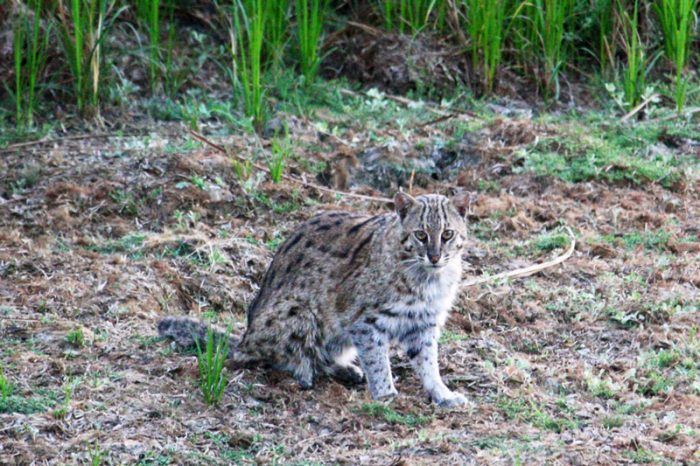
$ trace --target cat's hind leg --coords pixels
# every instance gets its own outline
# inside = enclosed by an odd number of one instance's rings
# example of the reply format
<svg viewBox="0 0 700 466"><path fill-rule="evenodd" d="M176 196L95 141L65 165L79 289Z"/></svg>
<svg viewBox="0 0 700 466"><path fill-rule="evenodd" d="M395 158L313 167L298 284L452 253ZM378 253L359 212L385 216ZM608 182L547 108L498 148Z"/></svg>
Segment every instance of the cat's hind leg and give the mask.
<svg viewBox="0 0 700 466"><path fill-rule="evenodd" d="M273 320L264 322L262 329L255 332L261 335L265 335L266 345L274 356L273 366L290 373L302 389L309 389L313 387L324 351L322 332L314 312L301 306L297 301L290 301L279 303L274 311L277 314Z"/></svg>
<svg viewBox="0 0 700 466"><path fill-rule="evenodd" d="M329 375L345 385L358 385L365 381L364 374L359 365L358 352L349 336L334 338L326 344L326 352L328 356L329 363L326 370Z"/></svg>

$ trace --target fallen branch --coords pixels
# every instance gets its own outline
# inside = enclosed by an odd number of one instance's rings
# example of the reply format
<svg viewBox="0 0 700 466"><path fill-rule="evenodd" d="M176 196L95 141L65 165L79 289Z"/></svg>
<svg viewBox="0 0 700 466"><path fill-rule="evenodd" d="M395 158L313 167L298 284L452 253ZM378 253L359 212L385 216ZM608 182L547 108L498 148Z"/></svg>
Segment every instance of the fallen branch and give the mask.
<svg viewBox="0 0 700 466"><path fill-rule="evenodd" d="M544 263L536 264L526 267L500 273L496 275L476 278L469 280L463 281L460 286L463 288L493 281L510 278L520 278L529 276L546 269L553 267L566 261L573 253L576 243L575 236L569 227L565 227L571 239L571 243L568 249L564 254Z"/></svg>
<svg viewBox="0 0 700 466"><path fill-rule="evenodd" d="M281 175L286 180L303 186L309 188L315 189L324 192L345 197L351 197L373 202L389 203L393 203L393 200L388 198L371 196L335 190L286 174ZM211 141L204 136L188 128L188 132L196 139L204 143L228 156L236 158L244 162L250 161L239 155L232 153L225 148ZM267 172L267 168L253 161L252 164L256 169Z"/></svg>

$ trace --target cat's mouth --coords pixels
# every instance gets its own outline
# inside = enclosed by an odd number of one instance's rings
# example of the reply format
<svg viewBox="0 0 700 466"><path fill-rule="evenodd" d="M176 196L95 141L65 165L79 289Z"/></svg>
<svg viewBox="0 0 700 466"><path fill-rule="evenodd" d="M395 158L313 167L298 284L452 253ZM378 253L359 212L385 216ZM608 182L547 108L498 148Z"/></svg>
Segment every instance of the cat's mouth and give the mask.
<svg viewBox="0 0 700 466"><path fill-rule="evenodd" d="M431 263L428 263L427 266L428 269L439 269L444 267L446 265L443 263L439 263L435 264Z"/></svg>

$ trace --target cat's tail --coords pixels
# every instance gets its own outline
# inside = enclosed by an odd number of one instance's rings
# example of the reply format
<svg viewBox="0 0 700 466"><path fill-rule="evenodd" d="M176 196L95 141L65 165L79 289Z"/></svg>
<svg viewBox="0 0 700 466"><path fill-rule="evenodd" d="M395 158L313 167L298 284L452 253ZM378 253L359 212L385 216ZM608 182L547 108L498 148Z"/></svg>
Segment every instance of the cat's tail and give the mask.
<svg viewBox="0 0 700 466"><path fill-rule="evenodd" d="M233 358L238 346L238 341L225 331L216 327L188 317L178 317L170 316L163 319L159 322L157 328L160 337L172 339L177 345L183 348L190 348L198 345L203 351L206 345L210 330L213 336L215 348L223 340L228 342L228 357Z"/></svg>

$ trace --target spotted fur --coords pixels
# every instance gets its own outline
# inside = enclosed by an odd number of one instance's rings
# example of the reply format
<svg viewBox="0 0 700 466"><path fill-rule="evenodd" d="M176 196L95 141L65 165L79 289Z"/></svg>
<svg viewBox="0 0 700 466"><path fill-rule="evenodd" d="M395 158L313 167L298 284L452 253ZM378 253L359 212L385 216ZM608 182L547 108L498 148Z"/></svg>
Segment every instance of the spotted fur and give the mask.
<svg viewBox="0 0 700 466"><path fill-rule="evenodd" d="M397 343L403 349L431 399L438 404L451 406L466 403L465 397L450 390L440 378L437 359L439 335L456 296L461 276L461 252L467 235L463 214L448 198L440 195L426 195L413 198L400 192L395 199L395 212L372 216L348 212L327 212L314 217L300 226L280 247L267 271L259 292L248 308L248 326L241 342L231 354L235 363L260 362L291 372L302 388L311 388L319 374L327 374L349 383L357 383L366 378L372 397L376 399L392 397L397 394L391 373L389 354L390 344ZM181 344L192 343L193 338L202 337L204 331L189 319L167 318L158 326L162 335L172 337Z"/></svg>

